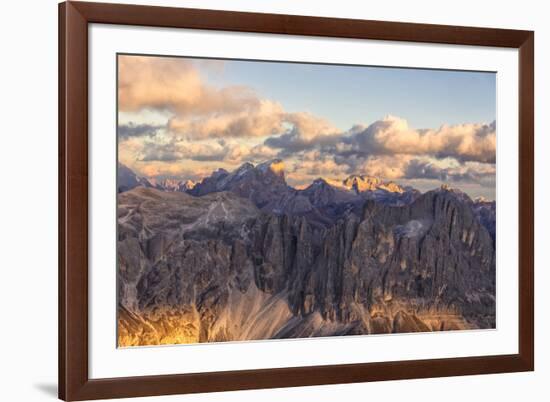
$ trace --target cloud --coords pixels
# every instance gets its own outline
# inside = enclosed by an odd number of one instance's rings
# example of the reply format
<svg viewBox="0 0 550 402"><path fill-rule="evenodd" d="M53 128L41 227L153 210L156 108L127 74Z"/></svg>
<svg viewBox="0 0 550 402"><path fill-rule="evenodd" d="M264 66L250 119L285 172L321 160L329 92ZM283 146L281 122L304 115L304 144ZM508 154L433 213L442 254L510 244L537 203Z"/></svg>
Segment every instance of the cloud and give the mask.
<svg viewBox="0 0 550 402"><path fill-rule="evenodd" d="M287 153L291 153L315 147L330 145L334 145L342 135L341 130L339 130L326 120L305 112L285 114L284 119L285 123L291 126L285 133L279 136L269 138L265 141L265 145L275 148L283 149Z"/></svg>
<svg viewBox="0 0 550 402"><path fill-rule="evenodd" d="M144 163L134 161L134 163L128 165L136 174L150 178L167 178L188 179L195 180L200 179L209 175L212 173L212 167L195 164L191 166L187 165L168 163L159 161L155 161Z"/></svg>
<svg viewBox="0 0 550 402"><path fill-rule="evenodd" d="M349 167L348 171L351 173L358 173L392 180L396 179L403 178L408 167L411 162L411 156L405 155L376 155L365 158L356 156L352 156L345 158L337 158L340 162L344 163Z"/></svg>
<svg viewBox="0 0 550 402"><path fill-rule="evenodd" d="M472 182L481 183L487 180L494 180L496 173L496 168L493 164L489 164L476 162L467 162L459 166L447 167L441 167L434 163L416 159L409 162L405 171L404 178L409 179L431 179L446 182Z"/></svg>
<svg viewBox="0 0 550 402"><path fill-rule="evenodd" d="M127 112L136 112L149 109L172 113L172 117L168 124L168 129L189 139L267 136L283 132L284 110L279 103L260 98L247 86L232 86L217 88L206 83L193 62L189 59L157 57L119 56L119 83L118 90L119 110Z"/></svg>
<svg viewBox="0 0 550 402"><path fill-rule="evenodd" d="M451 158L440 159L427 157L419 157L401 154L379 155L364 157L354 155L347 158L335 157L335 162L348 167L347 172L352 173L357 173L394 180L434 180L442 182L469 182L482 183L489 180L494 180L496 173L496 167L493 163L471 162L458 162Z"/></svg>
<svg viewBox="0 0 550 402"><path fill-rule="evenodd" d="M294 125L284 135L268 138L263 145L281 150L280 155L297 160L294 171L290 173L296 182L300 184L320 176L341 179L348 175L359 174L378 177L388 180L429 180L441 182L456 182L486 184L493 185L496 172L495 168L496 150L496 124L479 124L443 125L439 129L417 130L410 128L404 119L388 116L367 126L356 125L346 132L340 132L314 116L302 115L292 121Z"/></svg>
<svg viewBox="0 0 550 402"><path fill-rule="evenodd" d="M143 162L154 161L172 162L185 160L185 159L197 161L223 161L232 150L232 148L215 142L210 144L198 143L184 141L172 140L170 142L164 143L153 143L155 142L146 143L140 153L138 160Z"/></svg>
<svg viewBox="0 0 550 402"><path fill-rule="evenodd" d="M152 137L156 135L158 131L163 128L163 126L147 124L135 124L131 122L127 124L118 125L117 132L119 140L125 140L132 137Z"/></svg>
<svg viewBox="0 0 550 402"><path fill-rule="evenodd" d="M474 124L444 125L437 129L428 129L420 130L410 128L406 120L390 115L367 126L356 125L346 132L339 131L324 120L305 114L295 114L287 120L294 126L284 135L268 138L264 144L279 149L286 155L298 152L307 149L321 149L330 154L339 155L346 158L354 156L366 158L372 156L395 155L428 156L439 158L445 158L450 157L462 162L471 161L490 163L494 163L496 158L496 123L486 124Z"/></svg>
<svg viewBox="0 0 550 402"><path fill-rule="evenodd" d="M394 180L459 181L465 183L490 183L495 177L496 143L496 123L447 125L430 129L416 129L409 127L407 121L398 117L388 116L369 125L356 125L346 131L337 128L327 120L307 112L289 112L279 103L269 99L263 99L247 86L231 86L220 88L209 84L200 72L210 68L220 72L224 62L204 62L182 58L119 56L119 81L118 98L120 111L139 114L145 111L153 111L167 119L165 125L127 123L118 127L119 155L123 163L138 165L141 172L149 177L157 174L174 175L178 172L190 173L189 165L208 166L208 171L219 165L229 167L248 161L255 163L281 156L289 162L289 181L310 181L320 176L327 178L342 178L350 174L365 174Z"/></svg>
<svg viewBox="0 0 550 402"><path fill-rule="evenodd" d="M209 113L221 110L239 109L237 102L252 102L256 100L250 90L244 87L228 87L219 90L205 84L193 61L181 58L129 56L125 55L118 58L118 103L121 111L136 112L144 109L167 110L179 114Z"/></svg>
<svg viewBox="0 0 550 402"><path fill-rule="evenodd" d="M290 172L296 182L309 181L318 177L331 178L340 180L352 174L359 174L377 177L387 180L429 180L441 182L454 182L486 184L493 185L496 173L496 167L493 163L471 162L458 162L451 158L440 159L401 154L387 155L372 155L368 156L356 155L350 155L346 157L325 153L320 150L309 150L296 155L296 161L294 165L294 169Z"/></svg>
<svg viewBox="0 0 550 402"><path fill-rule="evenodd" d="M496 158L496 123L486 124L475 124L443 125L438 129L418 130L409 128L406 120L391 116L387 116L383 119L375 122L362 131L357 132L346 139L352 146L351 151L367 155L401 154L412 155L428 155L440 158L451 157L461 161L472 161L494 163Z"/></svg>
<svg viewBox="0 0 550 402"><path fill-rule="evenodd" d="M215 138L259 137L269 136L264 145L280 150L285 155L315 147L338 146L343 149L335 151L376 154L389 154L393 153L459 155L465 160L487 161L494 148L494 137L489 130L479 127L462 126L442 127L438 130L415 130L408 128L407 121L389 116L366 127L358 125L346 132L338 129L326 120L305 112L292 113L286 112L280 103L267 99L261 99L251 88L244 86L230 86L219 88L208 84L200 73L196 61L182 58L130 56L119 56L119 85L118 89L119 109L124 112L138 112L144 110L168 112L171 116L166 127L169 133L191 140ZM136 135L152 135L158 127L137 126L120 127L120 135L125 138ZM223 64L216 62L216 68Z"/></svg>
<svg viewBox="0 0 550 402"><path fill-rule="evenodd" d="M180 162L186 160L202 162L224 162L232 164L237 164L247 161L262 161L272 158L277 155L277 152L270 148L260 144L256 145L250 145L235 141L221 140L203 142L180 140L173 138L166 142L162 143L156 142L149 142L145 143L138 153L137 160L144 162L158 161L167 162Z"/></svg>
<svg viewBox="0 0 550 402"><path fill-rule="evenodd" d="M337 163L331 155L324 155L318 150L309 150L300 153L297 157L286 163L287 169L287 179L291 185L302 187L309 185L314 180L321 177L325 179L336 179L348 176L348 166Z"/></svg>
<svg viewBox="0 0 550 402"><path fill-rule="evenodd" d="M150 143L145 143L139 154L137 159L142 162L160 161L167 162L171 162L178 161L184 158L183 154L179 149L176 142L163 143L159 143L149 142Z"/></svg>
<svg viewBox="0 0 550 402"><path fill-rule="evenodd" d="M257 100L253 102L241 102L239 110L233 110L227 111L221 110L216 113L195 116L191 117L187 116L180 116L172 118L169 122L168 126L170 130L181 134L190 139L220 138L233 137L259 137L273 135L283 132L283 127L285 112L279 103L268 100Z"/></svg>
<svg viewBox="0 0 550 402"><path fill-rule="evenodd" d="M334 143L340 131L325 120L306 112L287 113L279 102L260 98L251 88L244 86L231 86L218 88L208 84L198 71L197 63L188 59L159 57L119 56L119 85L118 89L119 109L124 112L138 112L144 110L155 110L172 114L167 125L167 131L190 140L215 138L258 137L273 136L269 145L275 148L305 149L319 143Z"/></svg>
<svg viewBox="0 0 550 402"><path fill-rule="evenodd" d="M250 160L263 161L267 159L272 159L279 156L279 152L270 147L262 144L258 144L250 148L250 152L248 157Z"/></svg>

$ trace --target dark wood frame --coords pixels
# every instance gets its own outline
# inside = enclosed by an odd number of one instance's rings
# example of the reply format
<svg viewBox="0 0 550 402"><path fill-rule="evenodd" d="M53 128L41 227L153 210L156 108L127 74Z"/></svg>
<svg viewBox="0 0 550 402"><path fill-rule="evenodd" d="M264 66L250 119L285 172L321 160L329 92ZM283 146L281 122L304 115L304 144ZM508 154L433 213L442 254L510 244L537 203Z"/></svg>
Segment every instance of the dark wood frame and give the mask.
<svg viewBox="0 0 550 402"><path fill-rule="evenodd" d="M534 32L527 31L372 21L145 6L75 2L59 4L59 398L66 400L77 400L250 389L328 384L525 371L534 371L534 39ZM519 354L507 355L306 367L100 379L89 379L88 372L88 45L88 27L89 23L98 23L267 33L332 37L506 47L519 49L519 262Z"/></svg>

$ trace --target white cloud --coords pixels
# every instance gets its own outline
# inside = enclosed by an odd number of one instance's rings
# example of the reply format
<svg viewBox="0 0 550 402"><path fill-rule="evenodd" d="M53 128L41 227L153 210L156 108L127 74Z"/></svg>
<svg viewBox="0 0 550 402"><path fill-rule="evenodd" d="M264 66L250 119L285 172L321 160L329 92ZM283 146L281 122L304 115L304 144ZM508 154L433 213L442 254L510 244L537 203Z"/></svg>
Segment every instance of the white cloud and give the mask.
<svg viewBox="0 0 550 402"><path fill-rule="evenodd" d="M284 116L284 121L291 126L285 133L279 136L270 138L266 140L265 144L270 147L282 149L287 153L289 153L320 146L335 144L342 135L341 130L339 130L326 120L305 112L289 113Z"/></svg>
<svg viewBox="0 0 550 402"><path fill-rule="evenodd" d="M259 137L273 135L280 133L283 129L283 123L285 114L282 106L278 103L267 100L258 100L254 102L243 102L240 106L240 110L220 110L215 113L200 115L189 116L185 115L181 116L177 116L170 120L168 125L169 129L190 139L220 138L233 137Z"/></svg>
<svg viewBox="0 0 550 402"><path fill-rule="evenodd" d="M438 129L419 130L410 128L406 120L391 116L387 117L370 125L366 129L348 137L348 142L352 144L354 151L368 155L375 154L379 155L388 154L423 155L428 155L440 158L451 157L463 161L494 162L496 157L496 123L486 124L443 125Z"/></svg>
<svg viewBox="0 0 550 402"><path fill-rule="evenodd" d="M279 103L260 98L247 86L230 86L219 89L206 83L193 62L187 59L178 58L127 56L119 56L119 109L123 112L136 112L146 110L169 111L172 116L168 124L169 129L190 139L267 136L283 132L284 110Z"/></svg>

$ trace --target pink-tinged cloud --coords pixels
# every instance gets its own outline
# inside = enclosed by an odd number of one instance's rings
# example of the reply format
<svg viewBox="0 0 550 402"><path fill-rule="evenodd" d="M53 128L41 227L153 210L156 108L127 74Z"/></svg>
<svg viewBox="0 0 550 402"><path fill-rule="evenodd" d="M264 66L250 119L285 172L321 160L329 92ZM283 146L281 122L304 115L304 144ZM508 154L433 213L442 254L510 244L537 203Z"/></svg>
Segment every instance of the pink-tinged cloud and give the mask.
<svg viewBox="0 0 550 402"><path fill-rule="evenodd" d="M118 99L120 111L134 112L146 109L161 110L167 110L179 116L228 112L240 112L244 105L256 104L260 101L249 88L244 86L232 86L219 89L208 85L204 81L195 65L190 60L178 58L131 56L123 55L118 57Z"/></svg>
<svg viewBox="0 0 550 402"><path fill-rule="evenodd" d="M147 109L171 112L173 116L168 125L168 129L192 139L209 138L266 136L282 132L284 111L280 103L258 98L250 88L243 86L232 86L219 89L207 84L201 76L195 65L189 60L177 58L142 57L138 56L119 56L119 84L118 89L119 109L124 112L136 112Z"/></svg>
<svg viewBox="0 0 550 402"><path fill-rule="evenodd" d="M238 110L219 110L215 113L200 115L189 116L185 115L178 115L170 120L168 125L169 129L190 139L222 138L231 137L258 137L274 135L282 132L285 113L282 107L279 103L268 100L258 100L254 102L240 102Z"/></svg>
<svg viewBox="0 0 550 402"><path fill-rule="evenodd" d="M496 123L486 124L473 124L445 125L437 129L418 130L410 128L405 119L389 116L370 125L364 130L350 137L349 141L353 146L355 151L362 152L366 154L378 154L430 155L440 158L451 157L463 161L473 161L494 163L496 156Z"/></svg>

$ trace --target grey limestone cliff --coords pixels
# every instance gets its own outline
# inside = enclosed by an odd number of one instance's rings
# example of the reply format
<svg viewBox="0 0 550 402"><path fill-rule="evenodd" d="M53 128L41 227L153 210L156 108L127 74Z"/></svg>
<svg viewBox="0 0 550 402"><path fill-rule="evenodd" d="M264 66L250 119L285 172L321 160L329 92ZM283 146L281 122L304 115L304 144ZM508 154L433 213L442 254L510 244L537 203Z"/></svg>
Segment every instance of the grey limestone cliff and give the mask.
<svg viewBox="0 0 550 402"><path fill-rule="evenodd" d="M494 243L486 227L480 223L472 207L450 190L442 189L420 195L407 205L393 206L367 199L353 208L343 208L322 226L306 214L278 213L263 209L270 197L262 198L235 184L242 193L229 191L207 192L199 196L140 187L119 194L118 233L119 344L123 346L154 344L421 331L479 328L493 328L495 324L495 258ZM274 185L284 185L273 176ZM238 184L240 179L235 175L231 180Z"/></svg>

